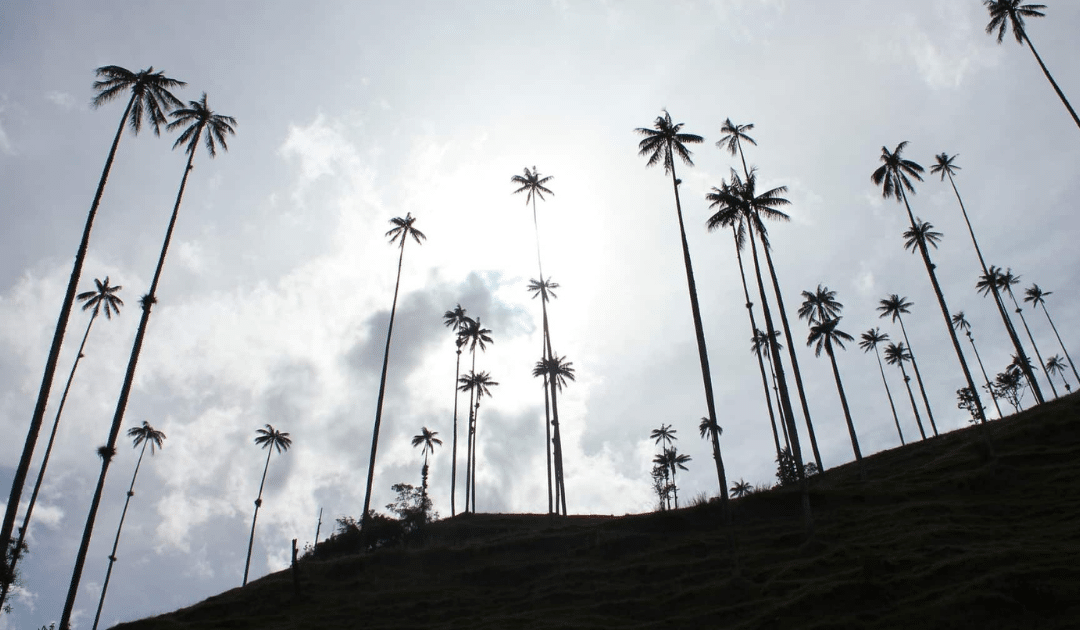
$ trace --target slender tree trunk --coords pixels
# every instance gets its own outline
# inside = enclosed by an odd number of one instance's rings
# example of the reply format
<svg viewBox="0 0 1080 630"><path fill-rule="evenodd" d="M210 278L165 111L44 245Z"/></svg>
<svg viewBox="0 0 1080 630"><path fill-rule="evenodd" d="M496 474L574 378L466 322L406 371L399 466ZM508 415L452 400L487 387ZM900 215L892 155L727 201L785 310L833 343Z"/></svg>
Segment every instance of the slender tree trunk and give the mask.
<svg viewBox="0 0 1080 630"><path fill-rule="evenodd" d="M966 333L972 346L985 381L987 389L991 396L1000 419L1003 415L998 404L997 398L982 361L970 331L966 331Z"/></svg>
<svg viewBox="0 0 1080 630"><path fill-rule="evenodd" d="M455 503L456 481L457 455L458 429L458 383L460 376L460 360L461 350L459 346L456 351L457 355L455 378L455 395L453 425L452 468L451 491L451 503L452 517L456 514Z"/></svg>
<svg viewBox="0 0 1080 630"><path fill-rule="evenodd" d="M879 368L886 391L890 406L902 445L906 445L902 432L897 413L889 386L888 386L879 352L875 344L875 353L879 364Z"/></svg>
<svg viewBox="0 0 1080 630"><path fill-rule="evenodd" d="M550 412L550 403L548 391L548 380L545 374L543 383L545 407L545 422L547 473L548 507L548 514L554 513L553 496L552 463L552 442Z"/></svg>
<svg viewBox="0 0 1080 630"><path fill-rule="evenodd" d="M43 458L19 533L16 544L13 550L9 570L13 575L18 562L21 557L22 551L29 525L49 461L63 410L67 399L74 376L80 361L91 329L98 313L96 308L92 314L78 350L77 355L66 383L57 411ZM0 586L0 612L3 611L10 585L10 580L3 580Z"/></svg>
<svg viewBox="0 0 1080 630"><path fill-rule="evenodd" d="M389 356L398 295L399 291L404 249L408 234L402 234L402 241L399 256L399 262L391 313L388 329L381 374L380 386L377 401L376 415L373 429L372 444L366 485L366 489L362 520L362 529L366 529L370 519L368 514L370 507L370 501L372 492L374 469L377 454L378 440L381 423Z"/></svg>
<svg viewBox="0 0 1080 630"><path fill-rule="evenodd" d="M931 408L928 399L917 364L914 353L911 347L902 318L898 312L896 317L900 324L905 343L907 344L909 354L910 354L917 381L930 421L932 428L937 436L936 425L933 419ZM916 417L923 440L927 437L918 414L916 411Z"/></svg>
<svg viewBox="0 0 1080 630"><path fill-rule="evenodd" d="M477 429L478 427L478 413L480 405L479 394L475 406L475 412L473 420L474 434L472 444L473 451L471 460L472 460L471 478L472 488L472 504L471 509L472 513L476 514L476 476L477 454L476 452L478 443Z"/></svg>
<svg viewBox="0 0 1080 630"><path fill-rule="evenodd" d="M816 463L820 473L825 471L821 458L805 394L805 389L803 384L795 350L794 338L791 334L789 325L775 268L771 256L769 244L763 240L763 248L775 293L777 301L777 305L785 335L789 339L788 350L798 393Z"/></svg>
<svg viewBox="0 0 1080 630"><path fill-rule="evenodd" d="M557 401L558 382L557 377L548 379L550 386L553 431L555 468L555 478L557 493L557 509L561 506L561 512L565 517L567 513L562 451L560 426ZM548 352L550 356L554 358L554 354L549 347Z"/></svg>
<svg viewBox="0 0 1080 630"><path fill-rule="evenodd" d="M92 628L92 630L97 630L100 617L109 584L114 563L117 559L116 554L123 525L131 499L134 495L133 489L138 474L148 441L144 441L140 453L127 494L111 553L109 557L109 562Z"/></svg>
<svg viewBox="0 0 1080 630"><path fill-rule="evenodd" d="M925 431L923 429L917 405L910 386L910 377L908 377L901 361L898 364L902 372L903 377L909 396L913 411L923 439L926 439Z"/></svg>
<svg viewBox="0 0 1080 630"><path fill-rule="evenodd" d="M674 159L670 166L673 188L675 195L678 220L694 324L710 422L718 427L711 376L702 322L701 318L688 243L686 238L677 180L674 167ZM722 508L726 522L730 523L729 500L722 456L718 451L717 470Z"/></svg>
<svg viewBox="0 0 1080 630"><path fill-rule="evenodd" d="M993 289L995 301L1000 312L1005 320L1008 329L1019 350L1016 356L1021 358L1020 368L1026 379L1037 405L1045 402L1040 388L1035 377L1034 372L1030 366L1030 361L1020 342L1014 326L1008 313L1000 292L996 288L995 283L990 283Z"/></svg>
<svg viewBox="0 0 1080 630"><path fill-rule="evenodd" d="M466 485L465 512L470 512L470 505L472 486L472 480L471 476L472 468L473 444L474 434L475 390L470 390L469 409L469 420L466 449L467 453L465 487ZM471 374L475 374L476 361L475 348L474 346L471 351L472 357L472 367Z"/></svg>
<svg viewBox="0 0 1080 630"><path fill-rule="evenodd" d="M826 350L829 357L838 391L852 443L853 449L856 459L860 467L860 476L864 475L862 467L862 457L855 429L850 413L849 407L842 383L831 342L826 339Z"/></svg>
<svg viewBox="0 0 1080 630"><path fill-rule="evenodd" d="M7 557L21 495L43 420L67 324L78 286L93 224L123 130L135 100L133 93L122 117L112 144L90 208L58 319L38 395L21 458L16 468L0 534L0 578L6 579L11 570L6 567Z"/></svg>
<svg viewBox="0 0 1080 630"><path fill-rule="evenodd" d="M59 626L60 630L70 630L70 619L103 490L110 462L116 450L116 443L127 404L152 307L156 300L156 292L188 178L191 170L194 153L192 149L187 161L160 255L149 292L141 299L142 313L111 428L97 486L92 500L66 601ZM193 149L197 146L198 134L192 144Z"/></svg>
<svg viewBox="0 0 1080 630"><path fill-rule="evenodd" d="M262 504L261 496L263 492L266 477L271 454L274 451L271 443L268 448L268 454L263 473L258 496L255 502L255 508L246 559L242 586L246 586L248 580L250 561L253 548L253 542L258 512Z"/></svg>
<svg viewBox="0 0 1080 630"><path fill-rule="evenodd" d="M780 392L776 377L776 373L772 363L772 359L768 350L766 350L765 355L769 368L772 384L772 389L777 401L777 413L784 440L785 447L790 451L791 447L788 431L788 425L781 406L780 405ZM778 458L781 456L778 454Z"/></svg>
<svg viewBox="0 0 1080 630"><path fill-rule="evenodd" d="M1042 306L1045 314L1065 355L1070 367L1074 373L1074 375L1080 384L1080 374L1077 373L1076 367L1068 353L1065 345L1061 339L1059 334L1045 306L1043 302Z"/></svg>
<svg viewBox="0 0 1080 630"><path fill-rule="evenodd" d="M1045 366L1045 363L1042 358L1029 327L1023 314L1022 310L1011 289L1007 287L1006 290L1014 304L1015 308L1015 312L1019 315L1028 337L1032 345L1039 364L1051 387L1051 390L1055 398L1059 397L1056 389Z"/></svg>
<svg viewBox="0 0 1080 630"><path fill-rule="evenodd" d="M552 473L552 454L551 419L547 378L545 374L544 381L545 415L545 423L546 441L545 448L547 459L548 506L548 513L551 514L553 510ZM533 195L532 202L534 221L534 232L536 240L537 258L541 284L545 281L542 269L541 253L535 197ZM544 315L544 326L542 344L542 359L550 358L546 353L546 348L550 346L549 332L547 323L546 306L546 292L542 292L541 296L542 308Z"/></svg>
<svg viewBox="0 0 1080 630"><path fill-rule="evenodd" d="M1058 96L1069 112L1079 129L1080 127L1080 118L1075 111L1051 75L1028 37L1024 32L1023 37L1029 48L1035 57L1046 77L1053 87Z"/></svg>
<svg viewBox="0 0 1080 630"><path fill-rule="evenodd" d="M674 497L674 506L677 511L678 508L678 499L677 490L676 471L674 465L672 468L672 486Z"/></svg>

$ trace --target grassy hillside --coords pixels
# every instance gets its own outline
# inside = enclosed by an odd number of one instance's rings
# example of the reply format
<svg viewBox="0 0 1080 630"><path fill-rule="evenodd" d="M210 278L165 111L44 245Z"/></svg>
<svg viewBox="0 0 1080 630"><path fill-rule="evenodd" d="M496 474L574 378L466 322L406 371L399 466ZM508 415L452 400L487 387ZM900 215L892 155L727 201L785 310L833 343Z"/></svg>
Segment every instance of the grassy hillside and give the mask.
<svg viewBox="0 0 1080 630"><path fill-rule="evenodd" d="M815 476L811 488L816 534L808 541L802 523L799 492L783 488L733 501L737 567L717 504L700 505L673 512L617 517L550 517L546 515L465 515L435 523L423 548L389 550L301 563L301 595L295 596L290 571L269 576L174 613L117 626L123 630L329 628L748 628L1078 628L1080 623L1080 398L1076 395L989 425L996 457L989 458L974 427L865 458L868 482L860 483L852 464Z"/></svg>

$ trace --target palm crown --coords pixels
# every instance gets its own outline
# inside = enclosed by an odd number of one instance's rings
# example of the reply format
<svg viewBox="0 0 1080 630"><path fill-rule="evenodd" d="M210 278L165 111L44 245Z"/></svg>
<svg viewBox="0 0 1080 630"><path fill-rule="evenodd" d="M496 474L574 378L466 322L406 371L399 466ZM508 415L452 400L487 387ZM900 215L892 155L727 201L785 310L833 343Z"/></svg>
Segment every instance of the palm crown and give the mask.
<svg viewBox="0 0 1080 630"><path fill-rule="evenodd" d="M844 341L853 341L853 337L845 332L838 329L837 326L841 318L841 316L818 323L811 327L807 342L808 347L816 342L815 355L819 356L822 350L824 349L831 354L833 345L845 350Z"/></svg>
<svg viewBox="0 0 1080 630"><path fill-rule="evenodd" d="M719 210L706 221L707 228L711 231L731 225L739 225L740 229L742 220L749 220L753 228L757 230L764 245L769 247L767 233L761 217L773 220L790 221L790 216L776 208L790 205L790 201L780 196L788 191L786 186L781 186L756 195L756 169L751 169L747 179L744 183L735 171L731 171L731 184L723 182L720 188L715 187L705 196L711 207Z"/></svg>
<svg viewBox="0 0 1080 630"><path fill-rule="evenodd" d="M884 299L880 300L877 310L881 312L879 318L891 316L894 323L901 315L910 313L909 309L914 303L907 301L906 297L899 296L898 294L892 294Z"/></svg>
<svg viewBox="0 0 1080 630"><path fill-rule="evenodd" d="M533 300L537 297L542 297L542 301L546 303L549 299L558 297L553 290L559 288L560 284L553 282L549 276L547 280L542 280L530 279L528 291L533 293Z"/></svg>
<svg viewBox="0 0 1080 630"><path fill-rule="evenodd" d="M960 166L954 164L953 161L958 155L948 156L948 153L943 152L935 156L936 162L930 169L930 174L940 174L941 180L944 181L945 177L955 175L957 170L962 170Z"/></svg>
<svg viewBox="0 0 1080 630"><path fill-rule="evenodd" d="M444 320L444 325L451 328L452 331L457 332L464 329L468 322L473 321L466 314L466 309L462 308L458 303L454 309L446 311L443 316Z"/></svg>
<svg viewBox="0 0 1080 630"><path fill-rule="evenodd" d="M204 144L211 157L216 157L216 147L219 143L221 148L227 151L226 135L235 135L234 127L237 123L234 117L217 114L209 109L207 103L207 96L204 92L200 101L189 101L189 108L178 108L170 114L174 120L167 127L168 131L173 131L187 124L188 126L174 142L173 149L187 142L186 153L193 154L204 130L206 130Z"/></svg>
<svg viewBox="0 0 1080 630"><path fill-rule="evenodd" d="M659 444L662 440L667 445L678 439L674 434L677 432L671 425L666 424L662 424L660 428L652 430L649 438L654 439L654 443Z"/></svg>
<svg viewBox="0 0 1080 630"><path fill-rule="evenodd" d="M718 436L723 433L723 428L719 426L716 422L707 417L702 417L699 426L699 430L701 438L704 439L710 436L711 432L715 430Z"/></svg>
<svg viewBox="0 0 1080 630"><path fill-rule="evenodd" d="M280 453L288 450L291 446L291 440L288 433L277 430L269 424L266 424L264 429L257 429L257 436L253 441L258 445L264 448L270 448L275 449Z"/></svg>
<svg viewBox="0 0 1080 630"><path fill-rule="evenodd" d="M884 354L886 362L891 365L901 364L906 361L909 361L913 358L908 350L904 345L902 341L898 343L891 343L887 345Z"/></svg>
<svg viewBox="0 0 1080 630"><path fill-rule="evenodd" d="M527 192L526 204L530 203L534 197L544 200L544 193L554 195L552 191L543 185L553 179L553 176L542 177L534 165L531 171L528 167L524 168L524 175L513 175L510 182L521 185L513 194Z"/></svg>
<svg viewBox="0 0 1080 630"><path fill-rule="evenodd" d="M1045 303L1045 296L1051 295L1053 291L1043 291L1037 284L1033 284L1032 287L1025 289L1025 297L1022 299L1026 302L1031 302L1035 306Z"/></svg>
<svg viewBox="0 0 1080 630"><path fill-rule="evenodd" d="M798 312L800 318L807 319L811 325L821 323L834 318L838 316L842 306L835 298L836 292L831 290L824 286L819 284L815 292L803 291L804 300Z"/></svg>
<svg viewBox="0 0 1080 630"><path fill-rule="evenodd" d="M93 87L98 93L91 105L96 108L118 97L130 89L132 96L131 110L128 121L133 132L137 134L140 130L144 118L148 120L156 135L160 135L160 127L167 123L166 113L184 104L168 90L186 86L185 82L165 77L162 72L153 72L153 67L134 73L122 67L110 65L97 68L96 73L100 79L94 83Z"/></svg>
<svg viewBox="0 0 1080 630"><path fill-rule="evenodd" d="M984 3L990 13L991 19L986 28L986 34L992 34L996 29L998 44L1002 43L1007 27L1011 25L1013 34L1017 42L1022 44L1026 35L1024 17L1045 17L1039 9L1045 9L1046 5L1036 4L1021 5L1019 0L985 0Z"/></svg>
<svg viewBox="0 0 1080 630"><path fill-rule="evenodd" d="M662 162L666 173L674 169L674 154L678 156L687 165L693 165L692 152L684 145L703 143L703 137L694 134L680 133L684 123L673 123L669 113L665 109L662 115L657 117L652 128L637 128L635 132L646 137L639 142L639 155L648 157L647 168Z"/></svg>
<svg viewBox="0 0 1080 630"><path fill-rule="evenodd" d="M442 445L441 439L437 438L438 432L431 431L426 427L422 427L422 433L413 437L411 442L414 447L422 445L422 452L426 458L429 452L433 454L436 445Z"/></svg>
<svg viewBox="0 0 1080 630"><path fill-rule="evenodd" d="M147 422L143 421L142 426L129 428L127 435L133 439L133 447L137 447L145 441L149 446L153 456L155 448L162 448L162 441L167 438L164 433L155 429Z"/></svg>
<svg viewBox="0 0 1080 630"><path fill-rule="evenodd" d="M883 164L870 175L874 184L882 186L883 198L895 197L898 202L902 201L903 189L914 194L915 190L908 176L922 182L923 167L913 161L901 158L901 154L908 141L904 141L899 144L892 153L883 145L880 159Z"/></svg>
<svg viewBox="0 0 1080 630"><path fill-rule="evenodd" d="M859 347L866 352L876 349L877 345L889 340L888 334L880 331L880 328L875 327L861 334Z"/></svg>
<svg viewBox="0 0 1080 630"><path fill-rule="evenodd" d="M84 302L82 311L93 309L92 316L96 317L100 308L104 305L104 312L108 320L113 313L119 314L119 307L123 305L123 301L113 293L123 288L120 286L109 286L109 276L102 281L95 278L96 290L84 292L77 295L77 299Z"/></svg>
<svg viewBox="0 0 1080 630"><path fill-rule="evenodd" d="M954 329L966 331L970 329L970 323L966 319L964 311L961 311L952 315L951 322Z"/></svg>
<svg viewBox="0 0 1080 630"><path fill-rule="evenodd" d="M482 351L486 351L486 343L494 343L490 335L491 330L482 327L479 319L473 320L468 318L459 333L465 344L470 344L470 350L474 352L478 345Z"/></svg>
<svg viewBox="0 0 1080 630"><path fill-rule="evenodd" d="M490 396L490 387L500 384L492 380L488 372L481 372L477 373L472 372L459 378L459 383L462 384L458 388L462 391L475 391L477 399L477 404L479 404L479 399L486 395Z"/></svg>
<svg viewBox="0 0 1080 630"><path fill-rule="evenodd" d="M915 227L909 227L903 234L905 241L905 249L909 249L914 253L918 250L920 242L924 244L928 244L936 248L943 234L933 230L933 225L927 222L923 222L917 217Z"/></svg>
<svg viewBox="0 0 1080 630"><path fill-rule="evenodd" d="M408 212L405 218L397 217L388 220L394 227L386 232L385 236L390 237L390 244L395 244L400 237L402 249L407 238L411 236L418 244L422 244L422 240L426 240L426 235L414 227L415 218Z"/></svg>
<svg viewBox="0 0 1080 630"><path fill-rule="evenodd" d="M757 142L746 133L754 128L754 124L739 125L732 123L731 119L727 118L721 128L722 138L716 144L717 148L725 149L729 151L732 156L736 155L740 147L741 142L745 141L757 147Z"/></svg>
<svg viewBox="0 0 1080 630"><path fill-rule="evenodd" d="M535 377L547 376L551 382L555 384L560 391L566 385L566 380L575 381L576 379L574 372L573 363L565 360L565 356L561 357L554 353L550 358L544 358L536 363L532 374Z"/></svg>

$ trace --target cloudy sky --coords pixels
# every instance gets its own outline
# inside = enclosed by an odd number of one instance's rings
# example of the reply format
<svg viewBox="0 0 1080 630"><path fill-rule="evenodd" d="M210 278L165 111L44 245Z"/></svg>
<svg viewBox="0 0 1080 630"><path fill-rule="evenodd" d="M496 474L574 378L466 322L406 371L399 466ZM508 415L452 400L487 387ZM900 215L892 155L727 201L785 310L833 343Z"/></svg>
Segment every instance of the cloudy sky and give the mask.
<svg viewBox="0 0 1080 630"><path fill-rule="evenodd" d="M494 343L476 362L500 383L480 411L478 510L540 513L546 510L542 393L530 371L540 352L539 305L525 289L536 273L532 214L508 180L528 165L554 177L538 215L545 269L562 287L550 310L554 350L572 361L579 377L560 398L569 511L620 515L653 509L650 429L672 423L692 463L679 477L683 499L718 491L709 445L696 434L705 406L670 181L638 155L636 127L648 127L664 108L705 141L678 173L712 368L728 478L761 483L774 479L774 452L730 237L706 231L707 194L737 162L714 146L724 119L756 124L747 157L766 187L788 186L791 222L771 226L774 258L791 317L803 291L825 283L845 305L843 327L855 336L873 326L900 335L875 309L881 297L898 292L915 303L906 322L941 430L967 424L953 397L963 380L922 263L901 247L906 215L869 182L883 147L910 141L904 155L929 168L936 153L958 154L960 187L988 260L1054 292L1048 303L1066 342L1078 343L1076 217L1080 134L1026 49L985 35L986 11L977 0L903 3L725 0L660 3L555 0L551 2L247 3L13 3L4 8L0 54L0 304L0 485L6 490L18 462L73 255L123 102L91 109L93 70L102 65L158 69L189 84L177 94L187 102L207 93L211 108L239 121L227 153L196 155L123 428L147 421L168 435L163 450L143 464L102 618L105 625L172 610L240 585L251 513L264 461L254 431L268 423L291 434L294 448L272 458L252 563L253 576L285 568L291 538L311 542L321 507L324 537L342 515L360 516L385 333L398 256L384 236L390 218L412 213L429 240L406 247L372 506L389 504L394 482L418 483L422 456L409 442L425 425L446 440L431 464L435 509L448 517L455 345L440 316L458 302L493 331ZM0 629L34 627L58 620L99 465L94 449L105 441L135 330L185 158L146 130L123 138L96 223L79 290L108 275L127 305L118 319L96 323L69 400L21 569L25 583ZM934 177L918 185L913 211L945 234L935 260L951 311L965 310L990 373L1002 370L1012 351L994 308L973 290L979 268L951 189ZM864 454L899 445L874 358L853 346L838 357ZM73 621L89 628L136 454L122 437L97 522ZM792 320L810 408L826 468L853 457L831 371L805 344L806 323ZM1058 2L1028 30L1064 91L1080 101L1079 5ZM77 311L71 320L32 477L87 315ZM1024 309L1044 356L1060 352L1043 315ZM908 438L918 435L898 372L887 372Z"/></svg>

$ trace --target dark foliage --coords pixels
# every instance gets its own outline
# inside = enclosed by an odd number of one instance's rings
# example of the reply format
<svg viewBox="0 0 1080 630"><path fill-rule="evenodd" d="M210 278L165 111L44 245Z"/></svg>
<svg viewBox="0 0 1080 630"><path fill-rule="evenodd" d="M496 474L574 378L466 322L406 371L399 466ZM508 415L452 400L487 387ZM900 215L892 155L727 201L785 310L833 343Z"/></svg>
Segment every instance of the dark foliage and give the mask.
<svg viewBox="0 0 1080 630"><path fill-rule="evenodd" d="M974 425L982 420L982 410L979 405L977 400L973 394L970 388L965 387L957 390L958 408L968 411L970 415L970 422Z"/></svg>

